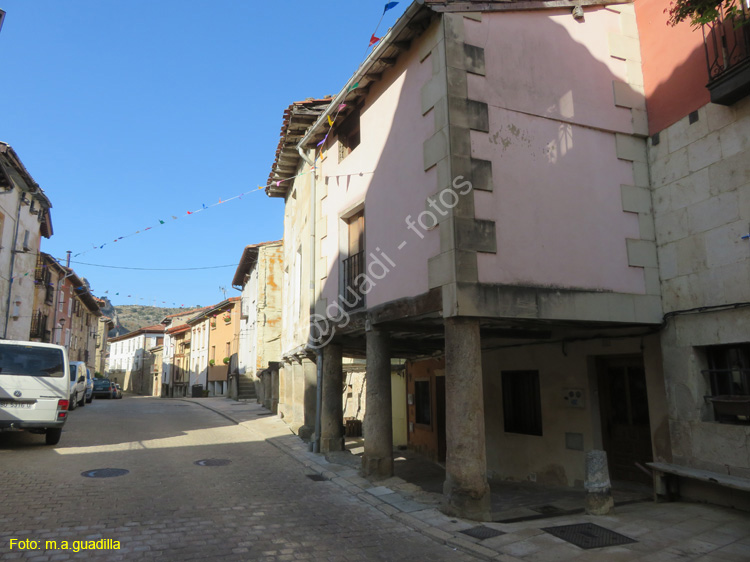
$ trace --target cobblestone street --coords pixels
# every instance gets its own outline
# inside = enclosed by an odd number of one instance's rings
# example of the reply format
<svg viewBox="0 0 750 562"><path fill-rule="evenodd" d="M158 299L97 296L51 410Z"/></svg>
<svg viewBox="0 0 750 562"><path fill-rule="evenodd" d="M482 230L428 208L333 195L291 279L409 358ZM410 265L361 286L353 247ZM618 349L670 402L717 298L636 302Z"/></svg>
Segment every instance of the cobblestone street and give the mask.
<svg viewBox="0 0 750 562"><path fill-rule="evenodd" d="M238 425L210 410L183 401L128 397L118 401L97 400L71 414L58 448L45 447L43 436L27 434L0 434L0 462L4 497L0 507L0 559L60 560L95 557L111 560L153 559L174 560L207 559L282 561L287 560L355 561L360 560L471 560L475 558L440 544L403 525L329 481L316 481L306 476L314 473L269 443L247 425ZM74 541L102 539L120 541L119 550L73 552ZM119 477L101 478L82 477L83 472L107 468L126 469L129 473ZM40 542L37 549L21 550L9 547L11 539L29 539ZM196 461L219 458L231 462L223 466L199 466ZM58 550L45 550L45 541L57 541ZM69 550L58 549L67 540Z"/></svg>
<svg viewBox="0 0 750 562"><path fill-rule="evenodd" d="M618 506L612 515L596 517L580 513L484 524L445 516L436 509L440 496L396 477L374 483L358 476L355 459L339 452L328 460L313 452L279 420L258 404L218 398L166 400L128 396L123 400L98 400L72 413L57 448L46 447L42 435L0 433L0 476L3 482L3 501L0 505L0 558L47 561L89 558L112 560L258 560L270 562L302 560L354 562L364 560L543 562L570 560L590 562L629 561L660 562L692 560L702 562L750 561L750 514L737 510L690 502L656 503L649 501ZM548 531L567 526L590 526L583 533L585 540L598 530L625 541L579 547ZM101 469L123 469L127 474L108 478L82 476ZM78 550L82 541L104 541L92 546L108 550Z"/></svg>

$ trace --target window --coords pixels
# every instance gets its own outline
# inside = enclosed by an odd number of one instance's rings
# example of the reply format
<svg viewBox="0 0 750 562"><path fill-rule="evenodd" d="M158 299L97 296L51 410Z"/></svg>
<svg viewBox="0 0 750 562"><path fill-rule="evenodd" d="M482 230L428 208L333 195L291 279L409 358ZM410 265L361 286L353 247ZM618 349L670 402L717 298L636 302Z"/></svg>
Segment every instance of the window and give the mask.
<svg viewBox="0 0 750 562"><path fill-rule="evenodd" d="M734 345L710 346L706 350L709 369L703 372L709 376L712 396L723 395L750 395L750 344Z"/></svg>
<svg viewBox="0 0 750 562"><path fill-rule="evenodd" d="M226 348L225 357L230 357L231 355L231 342L226 342Z"/></svg>
<svg viewBox="0 0 750 562"><path fill-rule="evenodd" d="M23 250L26 251L30 250L30 232L29 230L25 230L24 234L23 243Z"/></svg>
<svg viewBox="0 0 750 562"><path fill-rule="evenodd" d="M345 118L337 130L337 134L339 145L339 163L347 156L360 144L360 113L359 109L355 109L352 113Z"/></svg>
<svg viewBox="0 0 750 562"><path fill-rule="evenodd" d="M431 425L431 411L430 388L430 380L422 380L420 381L415 381L415 422L418 424Z"/></svg>
<svg viewBox="0 0 750 562"><path fill-rule="evenodd" d="M707 378L711 393L707 398L713 407L715 420L721 423L731 423L750 424L750 342L741 344L713 346L705 348L709 369L702 371Z"/></svg>
<svg viewBox="0 0 750 562"><path fill-rule="evenodd" d="M505 371L501 372L505 432L541 436L542 428L539 371Z"/></svg>
<svg viewBox="0 0 750 562"><path fill-rule="evenodd" d="M356 309L365 305L365 294L362 289L366 277L363 275L365 270L364 237L365 222L363 209L347 219L348 256L343 262L344 285L342 293L344 307L347 311Z"/></svg>

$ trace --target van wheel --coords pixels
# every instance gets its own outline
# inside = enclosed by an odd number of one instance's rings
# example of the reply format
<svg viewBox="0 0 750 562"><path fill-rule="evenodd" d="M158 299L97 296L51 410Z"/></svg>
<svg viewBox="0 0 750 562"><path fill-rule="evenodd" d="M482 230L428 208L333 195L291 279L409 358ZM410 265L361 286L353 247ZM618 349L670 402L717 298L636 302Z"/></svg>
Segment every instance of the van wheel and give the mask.
<svg viewBox="0 0 750 562"><path fill-rule="evenodd" d="M45 433L45 440L47 445L57 445L60 441L62 430L60 427L55 429L47 429Z"/></svg>

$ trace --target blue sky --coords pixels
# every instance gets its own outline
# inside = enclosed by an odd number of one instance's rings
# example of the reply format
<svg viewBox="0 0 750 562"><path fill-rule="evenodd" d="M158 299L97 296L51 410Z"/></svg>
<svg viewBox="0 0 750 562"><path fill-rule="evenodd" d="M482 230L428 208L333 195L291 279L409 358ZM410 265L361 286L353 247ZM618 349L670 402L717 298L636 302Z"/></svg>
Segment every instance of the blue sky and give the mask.
<svg viewBox="0 0 750 562"><path fill-rule="evenodd" d="M184 0L0 0L6 16L0 35L3 76L0 140L9 143L52 202L53 238L42 240L42 250L62 260L70 249L75 272L88 279L95 295L109 297L113 303L170 306L209 305L226 297L239 295L230 285L244 245L282 238L283 200L269 198L256 188L266 183L278 143L283 111L293 101L337 93L363 59L370 37L383 12L385 1L337 0L318 3L296 1ZM403 1L385 14L377 35L382 36L410 3ZM157 271L163 269L225 266L231 267L189 271ZM242 193L247 195L220 205L210 206ZM142 269L113 269L102 265ZM209 209L187 216L206 205Z"/></svg>

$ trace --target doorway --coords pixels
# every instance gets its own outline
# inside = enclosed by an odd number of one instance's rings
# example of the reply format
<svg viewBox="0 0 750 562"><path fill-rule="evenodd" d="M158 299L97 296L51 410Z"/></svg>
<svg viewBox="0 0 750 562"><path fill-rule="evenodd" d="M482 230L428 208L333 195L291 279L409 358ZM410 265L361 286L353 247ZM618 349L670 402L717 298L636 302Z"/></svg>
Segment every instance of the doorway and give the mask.
<svg viewBox="0 0 750 562"><path fill-rule="evenodd" d="M646 378L642 355L611 358L598 358L597 363L597 370L603 447L607 454L611 481L616 480L652 484L652 478L637 466L653 461Z"/></svg>

